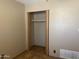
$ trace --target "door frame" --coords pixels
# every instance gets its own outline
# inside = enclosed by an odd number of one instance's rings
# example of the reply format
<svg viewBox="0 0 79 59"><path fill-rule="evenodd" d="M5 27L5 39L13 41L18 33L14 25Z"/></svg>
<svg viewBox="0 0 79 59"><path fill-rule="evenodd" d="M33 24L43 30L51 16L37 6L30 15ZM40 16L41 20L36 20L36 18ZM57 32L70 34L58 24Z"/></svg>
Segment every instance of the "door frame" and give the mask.
<svg viewBox="0 0 79 59"><path fill-rule="evenodd" d="M45 44L46 50L46 54L49 55L49 10L45 10L43 11L37 11L31 12L27 12L28 18L28 50L30 50L32 46L32 42L31 44L32 40L32 36L31 38L32 34L31 30L32 26L32 24L31 21L32 23L31 17L32 13L41 12L45 12L45 17L46 21L45 26Z"/></svg>

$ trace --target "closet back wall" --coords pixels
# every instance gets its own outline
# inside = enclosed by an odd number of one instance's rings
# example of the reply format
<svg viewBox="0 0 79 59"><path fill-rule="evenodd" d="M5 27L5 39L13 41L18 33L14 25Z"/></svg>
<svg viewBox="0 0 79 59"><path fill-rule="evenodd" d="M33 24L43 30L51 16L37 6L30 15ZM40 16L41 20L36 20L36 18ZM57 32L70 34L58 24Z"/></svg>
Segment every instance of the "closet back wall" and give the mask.
<svg viewBox="0 0 79 59"><path fill-rule="evenodd" d="M32 37L33 37L32 41L33 45L41 46L45 46L45 21L44 23L45 19L45 14L42 12L36 12L38 13L34 13L32 19L33 20L32 25Z"/></svg>

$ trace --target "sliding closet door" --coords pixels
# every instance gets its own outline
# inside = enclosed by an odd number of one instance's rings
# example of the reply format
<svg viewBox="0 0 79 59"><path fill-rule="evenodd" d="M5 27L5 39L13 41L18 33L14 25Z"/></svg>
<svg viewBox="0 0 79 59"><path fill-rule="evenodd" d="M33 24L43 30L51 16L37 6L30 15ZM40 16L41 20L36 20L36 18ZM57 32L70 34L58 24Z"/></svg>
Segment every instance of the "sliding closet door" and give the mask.
<svg viewBox="0 0 79 59"><path fill-rule="evenodd" d="M41 46L45 47L45 13L43 12L37 12L39 13L35 13L33 14L32 23L32 39L33 37L32 41L33 46L34 45Z"/></svg>

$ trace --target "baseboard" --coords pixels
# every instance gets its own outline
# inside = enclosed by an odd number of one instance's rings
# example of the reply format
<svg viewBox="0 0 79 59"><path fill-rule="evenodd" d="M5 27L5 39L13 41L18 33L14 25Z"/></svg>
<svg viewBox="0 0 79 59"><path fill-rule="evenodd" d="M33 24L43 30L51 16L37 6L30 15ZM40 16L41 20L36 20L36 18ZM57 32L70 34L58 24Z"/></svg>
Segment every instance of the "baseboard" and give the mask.
<svg viewBox="0 0 79 59"><path fill-rule="evenodd" d="M53 56L48 56L55 59L65 59L63 58Z"/></svg>
<svg viewBox="0 0 79 59"><path fill-rule="evenodd" d="M25 53L27 50L24 51L20 53L14 57L12 58L14 59L19 56Z"/></svg>
<svg viewBox="0 0 79 59"><path fill-rule="evenodd" d="M34 45L31 47L35 47L46 48L44 46Z"/></svg>

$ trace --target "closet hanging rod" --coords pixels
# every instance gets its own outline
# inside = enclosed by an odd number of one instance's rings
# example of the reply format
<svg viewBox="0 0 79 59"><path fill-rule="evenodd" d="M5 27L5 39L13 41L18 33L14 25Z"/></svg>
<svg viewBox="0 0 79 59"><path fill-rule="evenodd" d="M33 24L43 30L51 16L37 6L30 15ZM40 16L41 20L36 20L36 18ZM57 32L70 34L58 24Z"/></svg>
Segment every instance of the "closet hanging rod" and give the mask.
<svg viewBox="0 0 79 59"><path fill-rule="evenodd" d="M44 20L32 20L32 22L47 22Z"/></svg>
<svg viewBox="0 0 79 59"><path fill-rule="evenodd" d="M45 22L47 21L43 21L39 23ZM37 22L39 21L34 21Z"/></svg>

